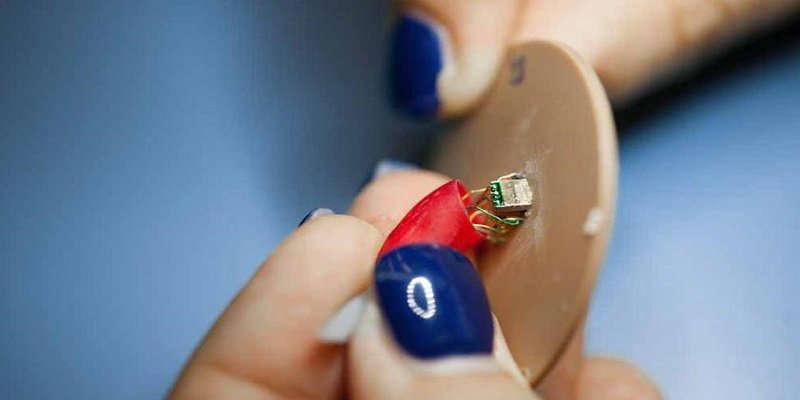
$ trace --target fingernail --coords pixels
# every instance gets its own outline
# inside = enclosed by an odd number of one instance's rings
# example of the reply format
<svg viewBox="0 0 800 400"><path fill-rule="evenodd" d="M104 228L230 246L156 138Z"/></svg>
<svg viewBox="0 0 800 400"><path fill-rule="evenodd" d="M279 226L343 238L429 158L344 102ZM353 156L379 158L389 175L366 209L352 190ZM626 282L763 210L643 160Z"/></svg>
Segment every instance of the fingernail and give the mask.
<svg viewBox="0 0 800 400"><path fill-rule="evenodd" d="M326 208L315 208L305 215L301 221L299 222L298 227L299 227L308 222L316 218L321 216L334 214L333 210Z"/></svg>
<svg viewBox="0 0 800 400"><path fill-rule="evenodd" d="M439 108L439 100L437 90L437 79L443 67L443 55L441 35L429 20L416 15L403 15L396 22L391 40L389 67L390 79L390 94L393 105L400 110L413 117L424 118L430 118L435 116Z"/></svg>
<svg viewBox="0 0 800 400"><path fill-rule="evenodd" d="M373 180L389 173L399 171L403 171L419 169L419 167L411 163L402 161L389 159L382 159L375 165L359 188L359 190L362 189Z"/></svg>
<svg viewBox="0 0 800 400"><path fill-rule="evenodd" d="M322 342L335 344L346 343L351 336L365 308L369 298L368 292L364 292L352 298L339 309L326 323L317 335L318 339Z"/></svg>
<svg viewBox="0 0 800 400"><path fill-rule="evenodd" d="M412 356L425 359L453 356L491 354L493 341L493 322L486 293L477 271L464 255L448 247L432 244L414 244L395 249L383 256L377 264L374 275L376 295L384 316L397 343Z"/></svg>
<svg viewBox="0 0 800 400"><path fill-rule="evenodd" d="M414 164L404 161L389 159L383 159L378 162L373 169L371 177L373 179L377 178L392 172L400 171L415 170L420 168Z"/></svg>

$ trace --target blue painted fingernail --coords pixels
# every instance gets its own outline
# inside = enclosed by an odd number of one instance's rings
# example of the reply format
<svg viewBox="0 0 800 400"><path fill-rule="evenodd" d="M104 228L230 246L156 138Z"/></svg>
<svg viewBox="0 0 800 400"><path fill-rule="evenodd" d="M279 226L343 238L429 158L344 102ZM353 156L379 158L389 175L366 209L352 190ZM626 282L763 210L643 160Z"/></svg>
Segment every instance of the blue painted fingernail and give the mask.
<svg viewBox="0 0 800 400"><path fill-rule="evenodd" d="M398 248L384 255L377 264L374 275L376 294L381 308L395 339L406 352L416 357L426 359L450 356L491 354L493 341L493 321L486 293L477 271L464 255L450 248L433 244L414 244Z"/></svg>
<svg viewBox="0 0 800 400"><path fill-rule="evenodd" d="M315 208L305 215L298 225L299 227L308 222L316 218L321 216L334 214L333 210L326 208Z"/></svg>
<svg viewBox="0 0 800 400"><path fill-rule="evenodd" d="M437 90L437 79L443 66L442 44L441 39L430 23L423 18L407 15L399 18L396 23L391 40L389 67L390 79L390 94L392 102L395 107L411 116L421 118L428 118L435 117L440 105Z"/></svg>

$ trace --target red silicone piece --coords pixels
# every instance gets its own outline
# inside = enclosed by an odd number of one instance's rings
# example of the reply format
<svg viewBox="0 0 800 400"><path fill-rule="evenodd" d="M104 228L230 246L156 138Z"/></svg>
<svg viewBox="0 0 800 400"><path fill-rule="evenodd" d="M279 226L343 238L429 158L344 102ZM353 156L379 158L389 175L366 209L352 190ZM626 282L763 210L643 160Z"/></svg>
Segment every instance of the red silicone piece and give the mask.
<svg viewBox="0 0 800 400"><path fill-rule="evenodd" d="M464 253L485 240L485 235L475 229L469 219L462 198L467 192L463 184L457 180L453 180L446 183L426 196L412 208L389 235L379 253L379 257L397 247L414 243L434 243L447 246Z"/></svg>

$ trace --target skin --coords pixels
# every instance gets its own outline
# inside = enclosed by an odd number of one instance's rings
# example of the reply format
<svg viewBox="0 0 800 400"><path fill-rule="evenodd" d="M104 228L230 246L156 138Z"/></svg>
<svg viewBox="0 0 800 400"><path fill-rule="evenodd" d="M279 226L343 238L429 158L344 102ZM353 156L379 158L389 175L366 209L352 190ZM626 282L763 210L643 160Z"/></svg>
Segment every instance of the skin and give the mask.
<svg viewBox="0 0 800 400"><path fill-rule="evenodd" d="M485 360L477 367L455 365L439 373L426 371L426 363L411 358L403 353L387 333L375 303L370 304L349 345L325 345L316 340L316 334L343 303L369 286L374 260L384 237L419 199L446 181L447 177L428 171L391 172L371 182L355 200L349 216L339 215L323 216L305 224L290 235L262 265L221 316L190 359L170 395L174 399L206 399L219 398L264 399L289 398L320 399L336 398L373 399L441 398L466 399L503 398L534 399L538 398L621 399L658 399L659 395L653 384L634 368L620 361L583 357L581 334L576 337L537 394L528 387L517 370L498 328L494 356Z"/></svg>
<svg viewBox="0 0 800 400"><path fill-rule="evenodd" d="M445 52L445 65L437 83L443 116L460 115L472 108L489 87L506 49L510 44L539 39L558 41L571 47L594 67L615 106L625 104L647 90L723 49L740 37L786 19L800 7L799 0L536 0L406 0L396 2L398 12L410 12L423 15L443 32Z"/></svg>
<svg viewBox="0 0 800 400"><path fill-rule="evenodd" d="M522 380L511 359L498 328L495 355L479 367L466 367L434 374L403 354L389 337L374 303L370 305L349 345L325 345L316 341L316 333L343 303L369 286L374 260L384 237L419 199L448 179L426 171L391 172L370 183L357 197L348 216L324 216L307 223L290 235L259 269L223 313L188 362L169 397L176 399L234 398L243 399L307 398L404 399L412 398L473 399L485 398L610 399L660 399L656 386L640 371L623 361L605 357L587 357L583 351L583 327L578 328L563 353L533 392ZM475 105L489 86L506 48L513 43L535 39L556 40L569 45L594 67L615 104L622 104L658 82L685 69L742 35L787 17L800 6L800 0L472 0L408 0L397 2L397 12L413 11L425 16L444 31L447 57L437 84L442 103L442 117L463 114Z"/></svg>

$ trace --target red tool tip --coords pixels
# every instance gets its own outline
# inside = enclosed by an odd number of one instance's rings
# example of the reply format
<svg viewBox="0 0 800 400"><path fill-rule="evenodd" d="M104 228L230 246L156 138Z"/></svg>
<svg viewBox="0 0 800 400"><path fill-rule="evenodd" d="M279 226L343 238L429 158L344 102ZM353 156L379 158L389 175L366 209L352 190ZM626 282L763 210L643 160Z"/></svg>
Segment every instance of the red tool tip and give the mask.
<svg viewBox="0 0 800 400"><path fill-rule="evenodd" d="M459 180L451 180L427 195L412 208L389 235L379 253L379 257L391 250L404 245L415 243L434 243L450 247L463 253L467 252L487 238L484 234L476 230L470 220L465 208L469 204L465 204L464 195L468 192Z"/></svg>

